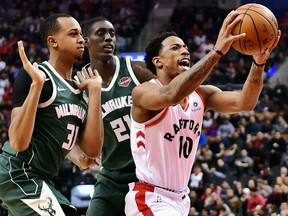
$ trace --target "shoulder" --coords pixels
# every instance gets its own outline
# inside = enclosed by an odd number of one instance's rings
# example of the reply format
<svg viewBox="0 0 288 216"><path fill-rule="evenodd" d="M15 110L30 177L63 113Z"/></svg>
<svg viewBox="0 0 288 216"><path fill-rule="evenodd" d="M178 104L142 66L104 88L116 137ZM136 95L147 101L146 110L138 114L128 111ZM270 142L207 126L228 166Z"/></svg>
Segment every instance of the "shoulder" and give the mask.
<svg viewBox="0 0 288 216"><path fill-rule="evenodd" d="M156 88L160 88L161 87L160 85L155 82L157 81L151 80L150 82L146 81L148 82L141 83L141 84L136 86L132 91L132 97L136 98L136 99L140 98L143 94L151 92L152 90Z"/></svg>
<svg viewBox="0 0 288 216"><path fill-rule="evenodd" d="M156 75L152 73L149 69L147 69L145 62L137 61L131 61L131 66L134 73L136 77L139 81L141 83L148 81L154 78L156 78Z"/></svg>

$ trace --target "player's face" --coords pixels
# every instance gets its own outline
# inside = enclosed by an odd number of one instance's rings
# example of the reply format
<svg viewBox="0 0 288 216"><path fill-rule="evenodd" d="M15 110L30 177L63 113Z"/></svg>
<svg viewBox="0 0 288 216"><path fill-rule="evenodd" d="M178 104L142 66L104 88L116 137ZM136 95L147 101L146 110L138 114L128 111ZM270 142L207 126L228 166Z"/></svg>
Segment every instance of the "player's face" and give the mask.
<svg viewBox="0 0 288 216"><path fill-rule="evenodd" d="M113 26L109 21L103 20L104 21L99 21L95 23L94 24L91 28L92 28L92 32L91 33L88 37L86 43L87 48L89 49L89 53L91 53L93 57L95 55L103 56L111 58L115 50L116 36L115 30Z"/></svg>
<svg viewBox="0 0 288 216"><path fill-rule="evenodd" d="M162 48L159 54L159 58L163 66L162 67L164 71L168 74L170 74L171 78L181 73L182 73L190 68L190 54L188 50L188 48L184 43L179 37L171 36L162 41Z"/></svg>
<svg viewBox="0 0 288 216"><path fill-rule="evenodd" d="M61 53L66 56L73 56L76 62L77 61L81 60L84 50L84 39L82 36L82 32L81 28L79 24L74 18L70 17L60 17L62 18L58 18L58 21L61 26L61 30L57 33L55 34L55 38L57 42L58 49L61 50Z"/></svg>

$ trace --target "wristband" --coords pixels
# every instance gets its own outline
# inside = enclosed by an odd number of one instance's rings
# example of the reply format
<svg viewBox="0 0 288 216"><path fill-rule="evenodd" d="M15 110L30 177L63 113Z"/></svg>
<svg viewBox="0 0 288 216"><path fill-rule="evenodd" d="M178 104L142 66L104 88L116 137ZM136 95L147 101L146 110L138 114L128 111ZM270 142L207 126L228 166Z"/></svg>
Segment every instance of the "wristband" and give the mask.
<svg viewBox="0 0 288 216"><path fill-rule="evenodd" d="M222 57L224 54L214 46L213 48L213 52L214 51Z"/></svg>
<svg viewBox="0 0 288 216"><path fill-rule="evenodd" d="M253 57L253 62L256 66L261 67L261 66L265 66L266 62L261 64L258 64Z"/></svg>

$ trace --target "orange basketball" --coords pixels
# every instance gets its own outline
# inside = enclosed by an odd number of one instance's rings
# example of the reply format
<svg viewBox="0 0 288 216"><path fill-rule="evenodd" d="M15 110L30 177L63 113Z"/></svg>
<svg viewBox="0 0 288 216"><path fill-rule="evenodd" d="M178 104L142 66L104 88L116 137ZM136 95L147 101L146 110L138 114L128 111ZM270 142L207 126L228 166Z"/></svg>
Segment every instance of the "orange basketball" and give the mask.
<svg viewBox="0 0 288 216"><path fill-rule="evenodd" d="M232 45L234 49L243 54L248 55L252 55L259 54L265 51L266 48L270 47L273 43L278 31L278 23L276 18L272 11L263 5L254 3L252 3L243 5L236 9L240 14L241 20L235 27L232 32L233 35L244 33L247 35L242 39L234 41Z"/></svg>

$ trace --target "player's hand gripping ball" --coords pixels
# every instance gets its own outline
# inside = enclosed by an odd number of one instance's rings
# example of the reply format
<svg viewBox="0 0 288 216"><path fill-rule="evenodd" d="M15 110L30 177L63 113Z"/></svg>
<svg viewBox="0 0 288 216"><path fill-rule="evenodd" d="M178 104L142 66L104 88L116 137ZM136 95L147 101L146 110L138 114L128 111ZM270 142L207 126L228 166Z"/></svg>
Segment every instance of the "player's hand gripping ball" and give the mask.
<svg viewBox="0 0 288 216"><path fill-rule="evenodd" d="M256 55L262 53L269 47L272 45L278 32L278 23L276 18L272 11L263 5L254 3L252 3L243 5L236 9L240 14L241 20L235 27L232 32L233 35L244 33L247 35L243 38L233 42L232 47L239 52L246 55Z"/></svg>

